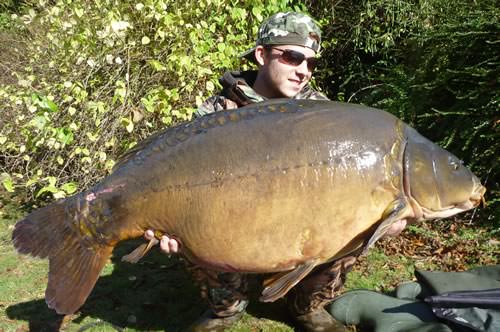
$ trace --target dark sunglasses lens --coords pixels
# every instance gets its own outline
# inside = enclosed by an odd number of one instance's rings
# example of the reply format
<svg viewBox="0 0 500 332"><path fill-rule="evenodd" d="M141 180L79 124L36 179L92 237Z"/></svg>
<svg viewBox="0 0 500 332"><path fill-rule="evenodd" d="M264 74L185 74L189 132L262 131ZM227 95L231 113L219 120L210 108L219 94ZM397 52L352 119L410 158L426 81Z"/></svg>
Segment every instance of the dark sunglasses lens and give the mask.
<svg viewBox="0 0 500 332"><path fill-rule="evenodd" d="M301 53L291 50L285 50L282 54L282 59L287 63L291 65L297 66L301 64L305 59L305 56Z"/></svg>
<svg viewBox="0 0 500 332"><path fill-rule="evenodd" d="M297 66L301 65L304 60L307 60L307 66L310 71L314 70L317 64L317 59L315 58L310 58L306 59L305 55L299 52L298 52L291 50L286 50L282 52L282 56L280 57L284 60L283 61L290 65Z"/></svg>
<svg viewBox="0 0 500 332"><path fill-rule="evenodd" d="M314 71L314 70L316 67L318 63L318 59L314 58L311 58L307 59L307 66L310 71Z"/></svg>

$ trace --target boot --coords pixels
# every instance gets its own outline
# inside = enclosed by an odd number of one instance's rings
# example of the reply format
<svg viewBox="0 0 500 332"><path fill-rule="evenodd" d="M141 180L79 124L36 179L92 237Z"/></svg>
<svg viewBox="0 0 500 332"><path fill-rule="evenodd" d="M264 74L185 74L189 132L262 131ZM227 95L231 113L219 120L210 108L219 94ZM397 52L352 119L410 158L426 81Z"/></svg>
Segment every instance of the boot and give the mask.
<svg viewBox="0 0 500 332"><path fill-rule="evenodd" d="M238 312L233 315L225 317L220 317L216 315L210 310L205 311L203 315L199 318L190 326L184 332L222 332L229 328L242 318L244 312Z"/></svg>
<svg viewBox="0 0 500 332"><path fill-rule="evenodd" d="M320 308L305 314L299 315L294 317L295 322L300 329L306 332L348 332L344 325L339 322L332 317L324 308Z"/></svg>
<svg viewBox="0 0 500 332"><path fill-rule="evenodd" d="M452 332L452 329L443 324L439 320L433 313L430 307L423 302L409 300L399 299L369 290L356 290L347 292L337 298L328 309L332 316L347 324L351 324L372 327L374 332L408 332L412 331L425 332L431 331L442 332Z"/></svg>

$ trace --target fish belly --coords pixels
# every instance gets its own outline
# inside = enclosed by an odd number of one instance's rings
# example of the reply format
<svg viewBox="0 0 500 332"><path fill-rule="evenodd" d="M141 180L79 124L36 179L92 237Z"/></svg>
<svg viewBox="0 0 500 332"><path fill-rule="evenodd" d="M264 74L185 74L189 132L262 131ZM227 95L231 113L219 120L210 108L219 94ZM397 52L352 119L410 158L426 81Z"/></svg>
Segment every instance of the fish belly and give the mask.
<svg viewBox="0 0 500 332"><path fill-rule="evenodd" d="M398 138L393 117L372 115L368 121L358 111L321 111L257 115L251 119L228 122L210 129L170 148L164 153L140 163L138 169L127 173L135 174L135 187L142 193L130 198L135 219L146 228L160 229L178 238L189 257L200 264L227 270L254 272L286 270L315 257L325 261L335 256L357 236L364 232L379 220L384 210L402 189L392 184L401 166L400 152L393 149L394 143ZM359 131L348 130L355 124Z"/></svg>

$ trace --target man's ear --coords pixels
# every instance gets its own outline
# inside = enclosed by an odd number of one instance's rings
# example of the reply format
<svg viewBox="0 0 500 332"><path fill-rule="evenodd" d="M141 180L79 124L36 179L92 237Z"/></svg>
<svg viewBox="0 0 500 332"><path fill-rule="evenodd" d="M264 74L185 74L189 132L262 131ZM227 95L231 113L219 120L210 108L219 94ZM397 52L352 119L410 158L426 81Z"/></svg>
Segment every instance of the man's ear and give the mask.
<svg viewBox="0 0 500 332"><path fill-rule="evenodd" d="M258 65L262 67L265 63L266 52L265 48L261 45L259 45L255 48L254 55Z"/></svg>

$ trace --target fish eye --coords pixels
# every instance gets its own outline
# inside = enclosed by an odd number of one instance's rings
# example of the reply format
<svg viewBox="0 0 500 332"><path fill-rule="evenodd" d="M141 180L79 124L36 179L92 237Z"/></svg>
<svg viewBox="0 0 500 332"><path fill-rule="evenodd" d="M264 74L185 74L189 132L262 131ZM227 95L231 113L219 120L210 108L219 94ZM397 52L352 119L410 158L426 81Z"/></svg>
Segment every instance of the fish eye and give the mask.
<svg viewBox="0 0 500 332"><path fill-rule="evenodd" d="M454 160L450 160L449 164L453 170L458 170L460 166L462 163L459 161Z"/></svg>

